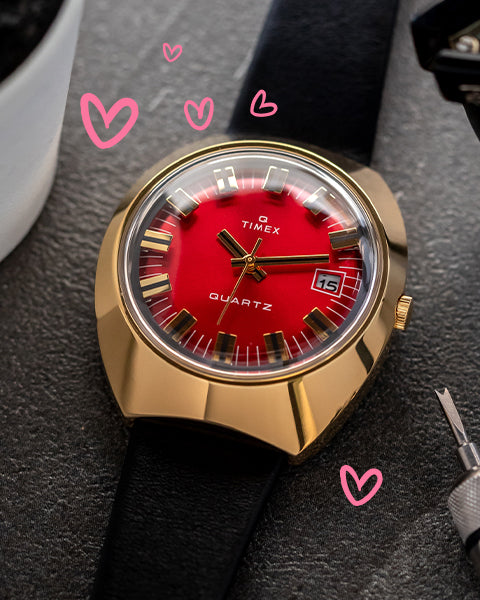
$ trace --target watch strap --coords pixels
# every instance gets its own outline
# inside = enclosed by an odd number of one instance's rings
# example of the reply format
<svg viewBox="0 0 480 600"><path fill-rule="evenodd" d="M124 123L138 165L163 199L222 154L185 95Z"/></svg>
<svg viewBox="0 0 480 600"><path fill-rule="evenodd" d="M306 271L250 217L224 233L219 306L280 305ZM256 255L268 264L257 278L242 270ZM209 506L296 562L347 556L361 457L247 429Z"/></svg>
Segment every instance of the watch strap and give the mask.
<svg viewBox="0 0 480 600"><path fill-rule="evenodd" d="M184 422L137 419L133 425L125 461L112 512L92 598L96 600L112 599L121 600L147 599L217 600L225 596L261 510L284 460L284 454L272 448L231 432L214 427L201 428Z"/></svg>
<svg viewBox="0 0 480 600"><path fill-rule="evenodd" d="M469 103L465 105L465 109L470 122L478 138L480 139L480 104L476 105Z"/></svg>
<svg viewBox="0 0 480 600"><path fill-rule="evenodd" d="M290 0L274 0L235 108L230 125L230 132L283 137L310 143L365 163L370 163L398 0L304 0L297 2ZM270 117L254 117L250 112L252 100L259 90L265 90L266 101L278 104L278 111Z"/></svg>

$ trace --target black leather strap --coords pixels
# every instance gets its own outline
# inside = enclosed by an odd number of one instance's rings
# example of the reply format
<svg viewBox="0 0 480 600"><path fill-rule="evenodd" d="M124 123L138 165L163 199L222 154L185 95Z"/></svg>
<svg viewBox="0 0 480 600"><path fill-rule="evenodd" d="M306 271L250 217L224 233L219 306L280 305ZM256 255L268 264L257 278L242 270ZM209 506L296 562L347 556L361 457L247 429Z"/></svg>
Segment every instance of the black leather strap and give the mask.
<svg viewBox="0 0 480 600"><path fill-rule="evenodd" d="M465 109L470 122L478 138L480 139L480 105L465 104Z"/></svg>
<svg viewBox="0 0 480 600"><path fill-rule="evenodd" d="M274 0L230 124L230 131L291 138L314 144L365 163L370 162L398 0ZM259 89L265 90L268 100L278 105L278 113L269 117L254 117L249 113L252 100Z"/></svg>
<svg viewBox="0 0 480 600"><path fill-rule="evenodd" d="M133 426L128 449L112 513L92 599L138 600L215 600L224 598L265 500L284 460L284 455L270 448L216 428L210 428L206 431L194 426L168 421L150 421L138 419Z"/></svg>

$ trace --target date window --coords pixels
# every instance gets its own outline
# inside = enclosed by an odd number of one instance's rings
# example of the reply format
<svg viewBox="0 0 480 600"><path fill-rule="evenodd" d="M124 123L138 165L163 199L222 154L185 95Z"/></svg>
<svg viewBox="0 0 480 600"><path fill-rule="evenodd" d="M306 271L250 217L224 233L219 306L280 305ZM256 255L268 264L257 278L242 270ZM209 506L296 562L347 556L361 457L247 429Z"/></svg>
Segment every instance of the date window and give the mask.
<svg viewBox="0 0 480 600"><path fill-rule="evenodd" d="M335 272L328 272L317 269L315 272L312 288L314 290L323 292L340 297L343 284L343 274Z"/></svg>

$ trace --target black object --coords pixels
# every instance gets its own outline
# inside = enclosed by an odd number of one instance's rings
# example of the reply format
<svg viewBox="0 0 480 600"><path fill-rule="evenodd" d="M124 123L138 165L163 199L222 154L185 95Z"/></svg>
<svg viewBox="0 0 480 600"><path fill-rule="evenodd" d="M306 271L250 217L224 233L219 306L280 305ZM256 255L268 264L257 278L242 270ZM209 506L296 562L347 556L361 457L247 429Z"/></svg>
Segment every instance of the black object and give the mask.
<svg viewBox="0 0 480 600"><path fill-rule="evenodd" d="M110 522L101 568L98 573L93 598L106 599L123 598L145 600L178 598L182 599L213 600L223 598L233 577L263 504L285 459L282 453L264 445L253 443L244 436L233 436L219 428L196 428L187 424L138 419L134 424Z"/></svg>
<svg viewBox="0 0 480 600"><path fill-rule="evenodd" d="M425 69L433 72L443 96L449 100L463 103L474 130L480 138L480 52L476 49L480 41L480 2L476 0L445 0L412 20L412 31L415 45L420 64ZM470 39L472 46L467 45ZM462 43L462 35L466 42Z"/></svg>
<svg viewBox="0 0 480 600"><path fill-rule="evenodd" d="M0 4L0 82L16 69L28 56L41 40L50 26L64 0L2 0Z"/></svg>
<svg viewBox="0 0 480 600"><path fill-rule="evenodd" d="M274 0L249 71L237 102L230 126L231 131L285 137L313 144L367 164L371 157L398 0L365 0L354 2L350 0L305 0L298 2L287 0ZM278 104L277 114L267 118L255 117L250 114L250 105L253 97L259 89L265 89L268 99Z"/></svg>
<svg viewBox="0 0 480 600"><path fill-rule="evenodd" d="M117 494L93 596L94 600L147 598L211 600L224 598L255 523L283 460L277 451L230 442L228 431L211 439L194 429L169 429L169 423L138 420L134 425L122 476ZM252 65L241 93L229 130L266 136L280 136L316 144L366 163L370 161L397 4L397 0L365 0L356 2L354 9L348 0L305 0L299 3L288 0L275 0L267 18ZM278 113L270 118L255 118L250 115L250 103L258 89L265 89L270 99L279 104Z"/></svg>
<svg viewBox="0 0 480 600"><path fill-rule="evenodd" d="M466 112L472 126L478 138L480 139L480 106L475 105L471 104L467 104L465 107Z"/></svg>

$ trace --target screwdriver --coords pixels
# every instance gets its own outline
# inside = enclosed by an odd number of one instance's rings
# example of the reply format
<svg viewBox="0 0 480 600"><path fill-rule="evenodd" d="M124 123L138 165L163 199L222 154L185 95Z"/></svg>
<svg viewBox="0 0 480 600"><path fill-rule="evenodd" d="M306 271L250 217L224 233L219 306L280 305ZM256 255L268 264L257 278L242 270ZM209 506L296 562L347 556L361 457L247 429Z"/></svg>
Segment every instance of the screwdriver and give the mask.
<svg viewBox="0 0 480 600"><path fill-rule="evenodd" d="M480 455L479 450L475 444L469 441L463 425L449 391L445 388L442 392L434 390L447 419L457 443L457 455L463 468L464 472L455 483L448 499L448 506L467 553L480 576Z"/></svg>

